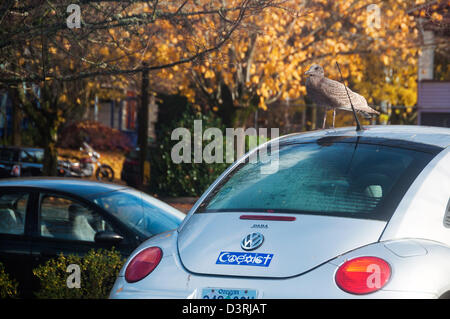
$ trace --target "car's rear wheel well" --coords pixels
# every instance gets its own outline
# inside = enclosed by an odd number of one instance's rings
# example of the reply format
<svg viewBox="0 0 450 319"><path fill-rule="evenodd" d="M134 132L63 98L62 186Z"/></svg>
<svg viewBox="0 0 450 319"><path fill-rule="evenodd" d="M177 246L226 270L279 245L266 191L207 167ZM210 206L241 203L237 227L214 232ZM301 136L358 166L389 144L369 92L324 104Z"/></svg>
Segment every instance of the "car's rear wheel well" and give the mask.
<svg viewBox="0 0 450 319"><path fill-rule="evenodd" d="M446 292L442 294L439 298L440 299L450 299L450 291L446 291Z"/></svg>

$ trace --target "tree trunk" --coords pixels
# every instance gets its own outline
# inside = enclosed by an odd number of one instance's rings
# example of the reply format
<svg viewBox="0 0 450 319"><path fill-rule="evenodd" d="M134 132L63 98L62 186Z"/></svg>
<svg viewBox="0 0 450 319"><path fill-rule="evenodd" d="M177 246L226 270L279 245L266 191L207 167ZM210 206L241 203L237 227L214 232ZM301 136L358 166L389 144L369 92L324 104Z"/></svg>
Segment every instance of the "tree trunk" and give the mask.
<svg viewBox="0 0 450 319"><path fill-rule="evenodd" d="M239 127L246 127L248 123L249 117L254 113L257 108L258 107L253 107L247 106L249 107L235 107L234 109L233 116L232 127L236 128Z"/></svg>
<svg viewBox="0 0 450 319"><path fill-rule="evenodd" d="M140 174L138 182L138 186L142 186L144 181L145 167L145 162L147 157L148 139L148 132L149 104L149 97L148 93L149 85L149 71L147 70L142 72L141 103L139 113L138 139L139 148L140 148L139 156L139 160Z"/></svg>
<svg viewBox="0 0 450 319"><path fill-rule="evenodd" d="M43 169L43 176L57 176L57 147L56 149L57 142L58 120L56 115L49 115L49 113L46 117L45 126L41 125L38 126L40 132L42 137L43 137L42 146L44 150Z"/></svg>
<svg viewBox="0 0 450 319"><path fill-rule="evenodd" d="M22 142L21 135L21 124L22 116L21 112L20 107L17 103L13 103L12 106L12 145L16 146L20 146Z"/></svg>
<svg viewBox="0 0 450 319"><path fill-rule="evenodd" d="M57 172L57 151L56 147L57 139L57 133L60 123L57 112L58 108L56 97L52 100L49 87L44 85L41 92L40 108L37 106L35 101L29 101L22 87L18 87L16 90L17 95L23 107L24 112L33 123L38 131L40 139L39 146L44 149L43 170L43 176L56 176Z"/></svg>
<svg viewBox="0 0 450 319"><path fill-rule="evenodd" d="M54 141L48 141L44 147L43 171L43 176L56 176L57 168L57 153L56 142Z"/></svg>
<svg viewBox="0 0 450 319"><path fill-rule="evenodd" d="M11 141L12 145L16 146L20 146L22 142L21 137L21 128L20 126L22 118L22 112L20 108L20 100L17 93L17 89L9 88L8 90L8 94L11 100L12 108L12 139Z"/></svg>

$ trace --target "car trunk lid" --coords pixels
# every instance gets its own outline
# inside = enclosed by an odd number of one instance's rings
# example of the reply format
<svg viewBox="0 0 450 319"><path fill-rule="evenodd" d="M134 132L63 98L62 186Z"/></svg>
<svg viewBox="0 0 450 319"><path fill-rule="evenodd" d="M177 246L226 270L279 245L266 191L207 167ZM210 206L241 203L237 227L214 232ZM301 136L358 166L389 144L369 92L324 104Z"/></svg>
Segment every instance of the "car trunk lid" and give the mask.
<svg viewBox="0 0 450 319"><path fill-rule="evenodd" d="M384 221L329 216L288 214L225 213L199 213L193 215L180 232L178 240L178 247L181 260L183 264L189 271L201 274L280 278L294 276L308 271L319 265L348 251L377 241L386 225ZM263 241L259 248L248 251L244 250L241 246L242 239L253 233L259 233L263 235Z"/></svg>

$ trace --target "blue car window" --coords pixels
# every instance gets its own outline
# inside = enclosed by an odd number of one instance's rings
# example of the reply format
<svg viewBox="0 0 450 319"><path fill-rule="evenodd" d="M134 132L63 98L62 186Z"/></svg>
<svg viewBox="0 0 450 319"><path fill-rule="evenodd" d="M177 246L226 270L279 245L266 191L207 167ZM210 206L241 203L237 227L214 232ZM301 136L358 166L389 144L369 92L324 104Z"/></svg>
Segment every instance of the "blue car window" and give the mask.
<svg viewBox="0 0 450 319"><path fill-rule="evenodd" d="M94 202L109 212L123 223L136 231L146 237L177 228L182 220L178 215L174 214L169 211L155 205L149 195L131 189L127 189L103 194L93 199Z"/></svg>
<svg viewBox="0 0 450 319"><path fill-rule="evenodd" d="M24 233L25 218L29 195L28 193L16 192L12 193L6 192L8 193L0 193L0 234L6 234L23 235Z"/></svg>
<svg viewBox="0 0 450 319"><path fill-rule="evenodd" d="M20 161L22 162L29 163L33 163L42 164L43 162L43 158L44 154L43 150L33 150L27 149L29 150L22 150L20 153Z"/></svg>
<svg viewBox="0 0 450 319"><path fill-rule="evenodd" d="M39 223L40 233L42 237L91 242L95 242L95 236L97 232L106 231L114 231L111 225L106 221L96 212L77 201L62 196L49 194L41 194L40 206Z"/></svg>

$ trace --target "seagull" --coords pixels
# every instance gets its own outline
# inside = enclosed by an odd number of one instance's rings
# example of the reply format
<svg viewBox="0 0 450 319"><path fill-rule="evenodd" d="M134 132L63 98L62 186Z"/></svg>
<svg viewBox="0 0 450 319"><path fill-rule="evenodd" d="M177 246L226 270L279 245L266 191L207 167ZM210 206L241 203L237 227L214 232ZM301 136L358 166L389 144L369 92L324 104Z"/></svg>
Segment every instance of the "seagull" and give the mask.
<svg viewBox="0 0 450 319"><path fill-rule="evenodd" d="M333 129L335 124L335 119L336 109L340 109L349 111L353 111L350 103L349 96L356 112L361 114L369 118L373 115L379 115L380 113L368 106L366 99L362 96L352 91L348 87L348 96L345 86L341 83L325 77L323 68L317 64L313 64L305 74L308 76L306 83L307 94L317 106L326 108L323 121L323 128L325 128L327 112L329 108L333 108Z"/></svg>

